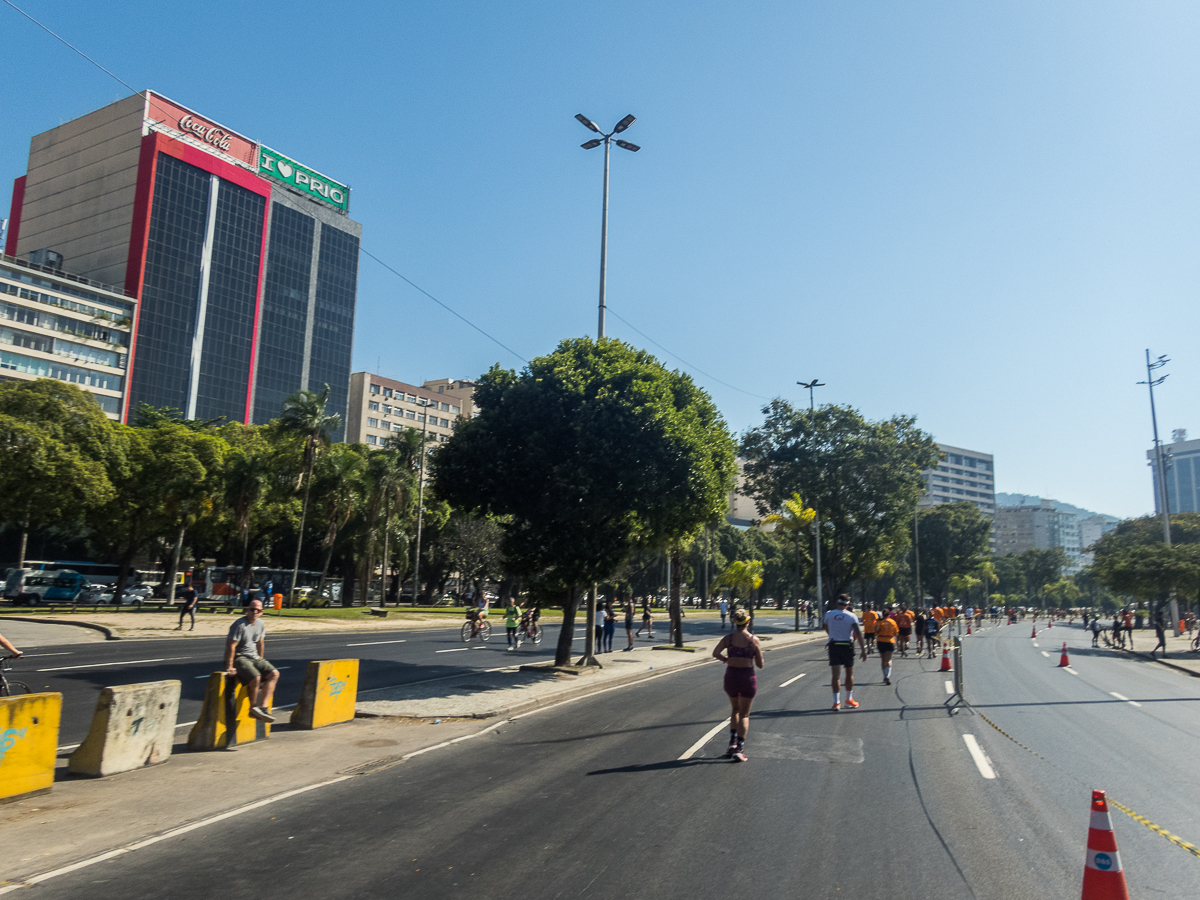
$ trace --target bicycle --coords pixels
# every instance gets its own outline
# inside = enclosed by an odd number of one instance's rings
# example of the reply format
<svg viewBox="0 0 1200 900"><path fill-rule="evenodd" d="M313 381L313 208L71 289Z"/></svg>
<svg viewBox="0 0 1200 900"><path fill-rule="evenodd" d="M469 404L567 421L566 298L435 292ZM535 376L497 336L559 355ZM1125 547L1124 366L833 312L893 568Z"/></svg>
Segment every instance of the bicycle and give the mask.
<svg viewBox="0 0 1200 900"><path fill-rule="evenodd" d="M0 658L0 697L4 697L20 695L32 693L31 688L23 682L8 679L3 673L11 668L8 664L9 660L16 657L4 656Z"/></svg>
<svg viewBox="0 0 1200 900"><path fill-rule="evenodd" d="M461 638L464 643L468 643L475 638L478 637L480 641L486 642L490 639L491 631L491 624L485 619L480 620L471 620L464 622L461 628L460 633Z"/></svg>
<svg viewBox="0 0 1200 900"><path fill-rule="evenodd" d="M528 640L534 644L540 644L543 638L543 630L537 622L522 621L518 630L518 639Z"/></svg>

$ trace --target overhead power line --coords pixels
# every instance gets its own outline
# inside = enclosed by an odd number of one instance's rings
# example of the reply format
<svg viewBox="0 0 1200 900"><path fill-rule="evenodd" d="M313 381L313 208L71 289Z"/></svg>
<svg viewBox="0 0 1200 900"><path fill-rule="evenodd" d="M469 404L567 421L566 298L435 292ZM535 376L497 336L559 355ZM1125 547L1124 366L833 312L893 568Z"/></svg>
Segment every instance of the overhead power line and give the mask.
<svg viewBox="0 0 1200 900"><path fill-rule="evenodd" d="M52 30L34 17L17 6L9 0L2 1L33 23L105 73L135 94L140 92L134 88L118 76Z"/></svg>

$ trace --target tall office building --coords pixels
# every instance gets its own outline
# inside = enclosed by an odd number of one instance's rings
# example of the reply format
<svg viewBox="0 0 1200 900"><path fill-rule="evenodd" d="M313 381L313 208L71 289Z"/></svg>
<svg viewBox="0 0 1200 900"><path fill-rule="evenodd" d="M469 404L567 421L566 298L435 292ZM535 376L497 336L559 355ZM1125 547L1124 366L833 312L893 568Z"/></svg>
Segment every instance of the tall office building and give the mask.
<svg viewBox="0 0 1200 900"><path fill-rule="evenodd" d="M1185 512L1200 512L1200 440L1187 440L1187 431L1182 429L1174 431L1172 442L1162 446L1164 467L1166 471L1167 503L1170 513ZM1156 512L1161 514L1161 495L1155 458L1155 452L1152 448L1145 453L1151 470Z"/></svg>
<svg viewBox="0 0 1200 900"><path fill-rule="evenodd" d="M286 397L300 389L330 387L329 411L346 416L361 226L348 218L349 188L156 93L147 90L32 138L27 173L15 180L6 254L18 257L52 251L72 273L123 287L138 302L129 354L128 384L122 418L141 402L180 409L188 417L263 422L277 416Z"/></svg>
<svg viewBox="0 0 1200 900"><path fill-rule="evenodd" d="M1074 514L1058 508L1054 501L1042 499L1036 504L1003 506L996 508L993 529L994 555L1001 557L1034 549L1062 548L1068 560L1068 571L1076 571L1084 564L1082 539L1078 519Z"/></svg>

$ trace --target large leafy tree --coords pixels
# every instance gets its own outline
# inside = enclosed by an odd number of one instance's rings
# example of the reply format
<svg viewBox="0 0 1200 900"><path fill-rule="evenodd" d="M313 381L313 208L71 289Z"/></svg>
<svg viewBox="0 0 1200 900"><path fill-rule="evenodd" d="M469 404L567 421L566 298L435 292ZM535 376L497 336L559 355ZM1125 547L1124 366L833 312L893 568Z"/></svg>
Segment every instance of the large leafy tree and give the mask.
<svg viewBox="0 0 1200 900"><path fill-rule="evenodd" d="M570 587L555 660L561 665L569 660L579 586L602 582L615 572L637 541L668 547L722 513L734 473L734 444L713 402L686 375L668 370L650 355L613 339L563 341L552 354L533 360L521 374L495 367L482 377L474 395L480 414L463 424L432 461L439 495L461 510L502 517L503 550L512 571L532 575L544 573Z"/></svg>
<svg viewBox="0 0 1200 900"><path fill-rule="evenodd" d="M1103 535L1094 548L1094 563L1090 570L1099 581L1117 593L1131 595L1139 599L1160 603L1173 591L1186 598L1196 597L1200 588L1200 513L1179 513L1170 517L1172 545L1168 546L1163 542L1161 520L1156 516L1123 521L1115 529Z"/></svg>
<svg viewBox="0 0 1200 900"><path fill-rule="evenodd" d="M829 405L810 411L777 399L764 408L764 424L747 432L742 441L747 488L763 513L781 508L784 500L798 492L819 516L824 595L822 603L846 589L854 580L878 578L880 564L897 557L909 544L912 520L922 485L921 470L934 466L939 454L932 437L916 427L914 417L898 416L879 422L869 422L854 409Z"/></svg>
<svg viewBox="0 0 1200 900"><path fill-rule="evenodd" d="M290 590L295 591L299 567L311 486L311 476L319 451L330 443L330 434L341 426L341 417L336 414L328 414L326 410L330 389L326 384L321 392L302 390L290 396L285 402L279 422L282 429L295 435L302 441L303 447L296 485L303 495L295 556Z"/></svg>
<svg viewBox="0 0 1200 900"><path fill-rule="evenodd" d="M974 503L958 502L929 507L918 512L918 524L920 563L923 589L932 595L936 605L943 605L952 587L958 591L966 592L981 582L974 573L984 561L987 553L991 521L981 513ZM951 581L956 577L977 579L970 585Z"/></svg>
<svg viewBox="0 0 1200 900"><path fill-rule="evenodd" d="M811 527L816 515L815 510L805 506L799 494L794 494L782 502L779 512L770 514L763 518L763 523L774 525L776 530L789 544L794 552L795 572L794 593L793 597L796 602L795 612L797 627L799 619L799 601L802 588L802 564L805 559L812 559L808 548L811 544Z"/></svg>
<svg viewBox="0 0 1200 900"><path fill-rule="evenodd" d="M76 386L45 378L29 382L17 381L0 383L0 499L0 520L19 530L18 566L23 566L29 531L47 525L75 521L80 514L111 499L114 493L106 471L118 450L111 423L91 397Z"/></svg>

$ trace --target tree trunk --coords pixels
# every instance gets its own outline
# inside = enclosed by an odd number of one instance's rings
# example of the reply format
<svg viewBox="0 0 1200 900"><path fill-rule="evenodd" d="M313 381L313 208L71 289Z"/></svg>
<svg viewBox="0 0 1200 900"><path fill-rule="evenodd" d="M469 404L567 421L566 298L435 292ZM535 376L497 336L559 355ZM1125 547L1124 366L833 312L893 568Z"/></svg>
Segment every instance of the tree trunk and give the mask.
<svg viewBox="0 0 1200 900"><path fill-rule="evenodd" d="M28 539L29 527L28 520L23 525L20 535L19 550L18 554L17 569L24 568Z"/></svg>
<svg viewBox="0 0 1200 900"><path fill-rule="evenodd" d="M586 631L584 653L578 664L579 665L600 667L601 665L595 655L596 650L595 643L595 632L597 597L596 585L594 583L588 593L586 615Z"/></svg>
<svg viewBox="0 0 1200 900"><path fill-rule="evenodd" d="M169 603L175 599L176 581L186 529L186 522L182 522L180 525L171 560L166 576L166 598Z"/></svg>
<svg viewBox="0 0 1200 900"><path fill-rule="evenodd" d="M304 530L311 485L311 470L305 481L305 491L302 506L302 514L299 527L294 565L291 582L289 589L289 606L291 605L290 599L294 596L298 580L298 573L304 534Z"/></svg>
<svg viewBox="0 0 1200 900"><path fill-rule="evenodd" d="M682 580L682 551L679 544L675 544L670 550L671 558L671 574L668 587L670 602L671 630L673 634L675 647L680 648L684 646L682 632L681 586Z"/></svg>
<svg viewBox="0 0 1200 900"><path fill-rule="evenodd" d="M575 621L578 591L577 584L571 583L563 610L563 621L556 649L555 665L560 666L570 664L571 646Z"/></svg>
<svg viewBox="0 0 1200 900"><path fill-rule="evenodd" d="M380 608L386 607L387 599L388 564L390 530L389 525L389 497L384 496L384 536L381 572L381 583Z"/></svg>

